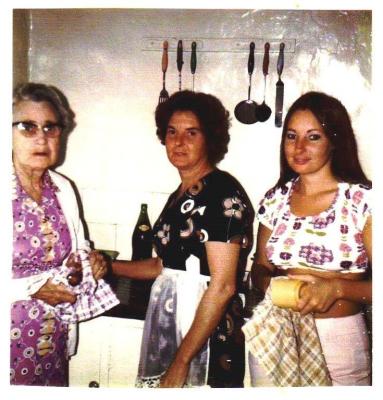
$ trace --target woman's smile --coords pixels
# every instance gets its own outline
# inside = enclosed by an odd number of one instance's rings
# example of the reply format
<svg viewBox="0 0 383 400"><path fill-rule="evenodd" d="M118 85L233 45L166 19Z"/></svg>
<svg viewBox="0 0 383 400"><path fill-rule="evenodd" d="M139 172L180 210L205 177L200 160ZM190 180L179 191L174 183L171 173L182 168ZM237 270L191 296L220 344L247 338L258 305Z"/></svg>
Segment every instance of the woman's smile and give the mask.
<svg viewBox="0 0 383 400"><path fill-rule="evenodd" d="M289 122L284 140L284 148L286 159L290 167L298 174L312 174L324 169L329 169L331 161L332 150L332 146L329 140L325 134L323 128L313 114L307 110L298 110L292 116Z"/></svg>

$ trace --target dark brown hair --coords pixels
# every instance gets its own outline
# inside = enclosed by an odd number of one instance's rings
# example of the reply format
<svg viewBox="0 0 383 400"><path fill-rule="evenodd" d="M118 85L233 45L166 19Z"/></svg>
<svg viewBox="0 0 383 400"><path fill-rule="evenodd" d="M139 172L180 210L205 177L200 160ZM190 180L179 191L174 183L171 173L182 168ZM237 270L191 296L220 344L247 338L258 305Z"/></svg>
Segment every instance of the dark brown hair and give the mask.
<svg viewBox="0 0 383 400"><path fill-rule="evenodd" d="M156 133L162 144L165 144L165 138L168 125L170 119L173 114L178 111L191 111L198 119L205 137L207 146L208 159L212 166L214 166L223 159L228 150L228 144L230 139L229 130L230 124L229 113L218 98L210 94L206 94L201 92L196 92L185 90L173 93L168 100L163 103L158 104L155 113L155 118L157 129Z"/></svg>
<svg viewBox="0 0 383 400"><path fill-rule="evenodd" d="M276 186L280 187L290 180L299 175L291 169L287 162L284 150L284 142L289 122L293 114L299 110L309 110L315 117L322 126L326 135L333 147L331 162L331 170L333 174L338 180L350 183L371 185L371 181L367 178L362 169L358 156L357 144L349 115L346 109L340 101L333 97L321 92L311 91L304 94L295 101L289 109L286 115L284 122L280 147L280 176Z"/></svg>

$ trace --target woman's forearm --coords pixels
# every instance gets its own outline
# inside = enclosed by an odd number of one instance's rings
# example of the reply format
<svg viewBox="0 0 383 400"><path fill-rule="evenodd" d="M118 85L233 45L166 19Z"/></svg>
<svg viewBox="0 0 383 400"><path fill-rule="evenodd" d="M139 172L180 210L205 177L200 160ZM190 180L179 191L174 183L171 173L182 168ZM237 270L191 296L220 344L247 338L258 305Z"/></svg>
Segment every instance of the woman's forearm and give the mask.
<svg viewBox="0 0 383 400"><path fill-rule="evenodd" d="M157 257L138 261L134 261L118 260L112 262L112 270L115 275L134 279L149 280L155 279L161 272L162 268L162 260Z"/></svg>
<svg viewBox="0 0 383 400"><path fill-rule="evenodd" d="M193 358L200 350L209 338L221 319L228 303L235 291L235 287L231 285L217 285L211 284L205 292L199 304L192 324L188 332L184 338L176 354L175 363L180 362L186 364L190 363Z"/></svg>
<svg viewBox="0 0 383 400"><path fill-rule="evenodd" d="M372 281L370 280L357 281L344 279L336 279L335 282L338 295L339 299L350 300L358 303L367 304L372 304Z"/></svg>

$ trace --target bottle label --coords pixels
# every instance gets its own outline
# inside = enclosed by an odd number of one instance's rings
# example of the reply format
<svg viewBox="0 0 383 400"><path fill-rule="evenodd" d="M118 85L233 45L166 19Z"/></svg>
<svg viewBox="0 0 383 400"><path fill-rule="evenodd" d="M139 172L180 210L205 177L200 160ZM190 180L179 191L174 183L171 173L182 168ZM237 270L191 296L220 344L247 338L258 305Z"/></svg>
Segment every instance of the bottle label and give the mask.
<svg viewBox="0 0 383 400"><path fill-rule="evenodd" d="M144 232L149 230L150 228L148 225L144 224L140 225L138 227L139 230Z"/></svg>

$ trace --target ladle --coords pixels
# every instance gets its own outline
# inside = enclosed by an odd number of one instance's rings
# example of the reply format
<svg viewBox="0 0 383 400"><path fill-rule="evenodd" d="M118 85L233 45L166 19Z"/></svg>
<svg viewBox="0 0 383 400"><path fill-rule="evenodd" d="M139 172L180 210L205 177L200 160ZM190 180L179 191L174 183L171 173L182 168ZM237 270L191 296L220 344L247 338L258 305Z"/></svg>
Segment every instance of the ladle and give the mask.
<svg viewBox="0 0 383 400"><path fill-rule="evenodd" d="M255 111L257 120L261 122L264 122L269 119L269 118L271 114L271 108L267 105L265 101L266 91L266 81L268 73L269 63L269 52L270 46L269 42L266 42L264 46L263 70L264 80L264 95L263 102L258 106L257 106Z"/></svg>
<svg viewBox="0 0 383 400"><path fill-rule="evenodd" d="M256 102L250 99L251 91L251 79L254 68L254 55L255 43L251 41L250 45L250 49L248 61L249 86L248 89L248 99L244 100L237 104L234 110L234 114L238 121L245 124L252 124L258 121L257 119L255 111L257 104Z"/></svg>

